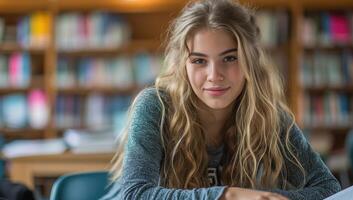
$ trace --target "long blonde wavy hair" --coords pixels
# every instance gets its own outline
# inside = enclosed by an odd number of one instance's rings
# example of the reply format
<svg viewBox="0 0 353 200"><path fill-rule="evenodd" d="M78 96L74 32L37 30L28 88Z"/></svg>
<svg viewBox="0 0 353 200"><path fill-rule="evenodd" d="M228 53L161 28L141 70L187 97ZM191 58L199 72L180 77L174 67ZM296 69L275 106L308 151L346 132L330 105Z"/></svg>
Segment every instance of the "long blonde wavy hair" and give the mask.
<svg viewBox="0 0 353 200"><path fill-rule="evenodd" d="M210 187L207 176L208 156L207 152L206 135L196 111L200 106L188 80L185 66L189 53L186 41L198 30L205 28L226 30L236 39L238 47L238 58L245 77L244 89L234 103L232 115L227 122L224 131L224 143L223 168L220 179L223 185L251 188L263 188L286 187L286 159L296 166L305 176L305 171L296 156L289 140L289 132L294 123L294 116L285 104L282 84L276 69L267 59L259 43L260 34L259 29L255 22L254 13L251 9L230 0L202 0L188 3L179 16L172 22L168 31L165 61L165 70L157 77L155 85L159 99L162 105L162 118L160 126L161 139L164 151L164 156L160 173L163 182L163 186L171 188L183 188ZM125 130L120 148L117 152L112 170L115 180L120 176L123 163L124 147L128 134ZM167 103L160 92L164 92L168 97ZM284 181L278 182L279 178Z"/></svg>

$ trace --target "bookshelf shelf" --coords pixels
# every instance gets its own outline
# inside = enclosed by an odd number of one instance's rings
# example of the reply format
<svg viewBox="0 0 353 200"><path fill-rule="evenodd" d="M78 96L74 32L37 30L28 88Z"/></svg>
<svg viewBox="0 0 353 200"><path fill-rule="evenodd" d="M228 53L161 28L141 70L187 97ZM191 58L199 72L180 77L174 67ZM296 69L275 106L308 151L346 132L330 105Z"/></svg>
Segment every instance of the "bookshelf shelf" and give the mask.
<svg viewBox="0 0 353 200"><path fill-rule="evenodd" d="M50 4L51 0L38 0L34 1L30 0L12 1L4 0L0 0L0 11L2 14L7 13L19 13L21 14L25 12L31 12L37 10L41 10L48 9Z"/></svg>
<svg viewBox="0 0 353 200"><path fill-rule="evenodd" d="M86 95L94 93L113 94L118 94L125 95L134 93L142 89L137 86L132 86L130 87L124 87L126 88L120 87L88 87L90 88L85 87L63 88L58 89L57 93L58 92L60 94L71 94Z"/></svg>
<svg viewBox="0 0 353 200"><path fill-rule="evenodd" d="M123 13L138 13L145 12L143 13L150 12L166 12L175 11L175 9L179 9L188 1L184 0L175 1L177 0L167 1L161 0L139 1L124 1L106 0L94 1L96 0L79 1L61 0L54 3L59 11L68 11L75 10L82 11L101 10L105 10Z"/></svg>
<svg viewBox="0 0 353 200"><path fill-rule="evenodd" d="M33 89L37 89L37 87L26 87L24 88L0 88L0 94L4 94L17 93L25 93Z"/></svg>
<svg viewBox="0 0 353 200"><path fill-rule="evenodd" d="M346 132L350 130L353 126L351 125L344 125L330 126L326 126L322 125L324 126L306 126L305 129L308 130L316 132L332 132L332 131L339 134L346 134Z"/></svg>
<svg viewBox="0 0 353 200"><path fill-rule="evenodd" d="M330 86L312 87L306 87L303 89L307 92L312 93L319 93L332 92L349 93L353 93L353 85L344 85L340 86Z"/></svg>
<svg viewBox="0 0 353 200"><path fill-rule="evenodd" d="M21 52L28 52L32 54L44 54L46 50L46 48L30 47L23 47L20 45L16 43L4 43L0 44L0 53L4 53Z"/></svg>
<svg viewBox="0 0 353 200"><path fill-rule="evenodd" d="M336 51L349 50L353 50L353 44L349 45L351 44L347 44L343 45L338 45L322 46L319 45L315 46L306 46L305 45L304 50L309 52L318 51Z"/></svg>
<svg viewBox="0 0 353 200"><path fill-rule="evenodd" d="M325 1L317 0L309 0L311 1L303 0L299 0L298 2L301 6L301 7L311 11L324 10L335 10L333 9L340 10L349 10L353 9L353 2L350 0L343 0L335 1L323 0Z"/></svg>
<svg viewBox="0 0 353 200"><path fill-rule="evenodd" d="M0 133L8 139L10 140L15 139L33 139L44 138L43 135L44 129L38 129L26 128L16 129L4 128L0 128Z"/></svg>

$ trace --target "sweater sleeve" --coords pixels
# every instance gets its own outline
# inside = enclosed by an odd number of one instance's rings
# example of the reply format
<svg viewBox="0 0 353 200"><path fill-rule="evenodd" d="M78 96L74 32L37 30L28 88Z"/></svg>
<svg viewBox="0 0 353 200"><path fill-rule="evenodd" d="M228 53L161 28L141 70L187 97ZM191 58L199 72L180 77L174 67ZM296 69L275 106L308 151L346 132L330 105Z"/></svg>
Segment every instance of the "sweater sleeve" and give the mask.
<svg viewBox="0 0 353 200"><path fill-rule="evenodd" d="M304 200L308 199L313 200L321 200L327 197L332 195L340 190L341 186L323 162L318 154L314 152L310 145L307 141L299 127L295 124L290 131L290 142L295 148L294 152L297 156L304 169L306 173L305 180L303 177L301 170L292 163L290 161L286 160L285 164L287 169L287 175L289 183L298 189L290 190L282 190L276 189L271 192L276 192L288 197L292 200ZM302 184L302 187L299 186ZM304 179L305 181L303 184Z"/></svg>
<svg viewBox="0 0 353 200"><path fill-rule="evenodd" d="M138 97L135 106L132 111L132 119L131 124L128 128L128 141L125 147L125 151L122 174L120 178L114 183L109 192L103 199L105 200L112 199L186 199L219 199L223 192L225 187L216 187L189 189L172 189L159 186L159 181L161 164L163 153L163 149L161 143L161 138L159 128L161 116L161 105L158 99L155 89L150 88L142 91Z"/></svg>

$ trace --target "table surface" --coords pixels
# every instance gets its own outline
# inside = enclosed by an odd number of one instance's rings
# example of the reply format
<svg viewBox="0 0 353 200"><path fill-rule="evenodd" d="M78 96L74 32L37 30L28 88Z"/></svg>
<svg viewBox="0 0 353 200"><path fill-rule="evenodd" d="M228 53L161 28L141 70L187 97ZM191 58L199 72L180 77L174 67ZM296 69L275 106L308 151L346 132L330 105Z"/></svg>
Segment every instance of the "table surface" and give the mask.
<svg viewBox="0 0 353 200"><path fill-rule="evenodd" d="M64 174L78 172L88 171L105 170L109 170L111 166L111 161L115 153L84 154L74 154L70 152L66 152L62 154L42 155L20 157L8 159L9 163L9 170L10 180L22 183L29 187L29 188L34 189L35 184L34 181L35 177L57 177Z"/></svg>

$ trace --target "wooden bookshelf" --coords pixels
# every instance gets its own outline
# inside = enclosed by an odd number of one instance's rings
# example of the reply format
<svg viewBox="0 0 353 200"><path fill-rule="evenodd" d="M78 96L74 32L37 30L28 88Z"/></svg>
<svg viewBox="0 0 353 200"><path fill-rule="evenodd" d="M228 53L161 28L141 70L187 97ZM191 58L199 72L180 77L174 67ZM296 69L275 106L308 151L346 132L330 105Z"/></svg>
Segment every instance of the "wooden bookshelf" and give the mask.
<svg viewBox="0 0 353 200"><path fill-rule="evenodd" d="M0 128L0 132L8 139L31 139L60 137L66 128L56 127L55 116L59 95L77 96L84 98L94 93L101 93L108 96L132 94L136 94L143 86L133 86L124 88L110 87L95 87L73 86L66 88L59 87L57 83L58 75L57 69L58 61L62 57L72 59L76 62L80 59L87 57L95 57L109 59L123 54L132 55L141 52L147 52L153 54L159 54L163 52L162 40L169 23L178 13L188 0L153 0L145 1L101 0L20 0L16 1L0 0L0 17L4 17L12 25L21 17L37 11L46 11L49 16L49 39L48 44L41 48L35 47L24 47L16 43L0 43L0 54L10 54L14 52L23 52L32 55L35 67L30 85L24 88L0 88L0 97L12 93L27 93L33 89L40 88L44 90L47 95L50 112L50 118L47 126L39 130L28 128L18 129ZM353 113L353 87L350 83L339 86L324 85L316 86L304 86L300 80L303 57L307 55L312 55L316 52L341 52L345 50L353 51L353 44L322 46L324 45L306 45L302 40L303 24L307 13L316 12L353 12L353 0L240 0L240 2L260 10L265 10L269 12L274 12L278 10L283 10L289 15L289 34L287 40L283 43L266 48L267 53L271 55L281 53L285 56L286 63L280 66L287 75L284 78L286 89L287 100L296 117L297 122L301 128L317 134L328 132L339 139L335 141L334 148L343 147L343 139L352 126L340 126L306 125L304 121L305 115L303 107L305 95L322 95L326 93L342 93L350 99L350 112ZM56 43L56 18L65 13L76 13L86 15L96 11L102 11L120 15L126 20L130 27L131 37L124 45L109 48L103 47L68 49L60 49ZM66 170L56 169L55 176L71 170L65 167L61 167ZM80 125L68 128L86 128ZM26 177L26 183L33 185Z"/></svg>
<svg viewBox="0 0 353 200"><path fill-rule="evenodd" d="M87 95L95 92L99 92L109 94L123 94L134 93L138 91L139 87L117 88L109 87L105 88L97 87L92 88L78 87L73 87L66 89L62 89L57 86L55 81L57 60L62 56L78 59L81 57L112 57L122 54L133 54L143 51L151 52L155 53L164 51L161 46L162 38L170 20L177 15L179 11L187 1L185 0L175 0L165 1L161 0L141 1L127 1L105 0L98 1L92 0L80 0L76 1L68 0L38 0L34 1L28 0L12 1L4 0L0 0L0 8L1 16L11 18L29 14L36 11L45 11L49 13L50 31L49 43L44 48L32 47L24 47L15 43L4 43L0 44L0 53L7 54L14 52L27 52L32 55L36 55L40 57L43 70L42 75L42 80L34 86L30 86L24 89L18 88L4 88L0 89L0 95L17 92L25 93L33 88L42 87L48 96L51 114L51 118L48 127L44 136L46 138L56 137L54 122L55 105L58 94L72 94ZM349 0L340 0L336 1L322 0L312 0L308 1L304 0L293 1L281 0L251 0L241 2L259 10L275 11L279 9L285 10L288 14L290 19L289 28L290 31L288 41L283 44L278 44L275 46L266 48L268 54L274 54L278 52L284 52L288 59L287 65L284 70L289 74L286 78L287 99L290 106L296 115L298 124L302 125L302 118L303 114L300 108L300 102L304 93L324 93L328 91L339 92L343 92L351 95L353 90L352 85L334 87L330 86L308 87L300 85L300 67L303 54L310 54L316 51L334 51L339 52L343 49L353 49L353 44L325 46L318 45L310 46L306 46L301 39L302 23L307 12L331 11L351 12L353 9L353 2ZM55 19L63 13L72 12L86 14L92 12L101 10L112 13L117 13L125 18L131 27L131 40L122 46L109 48L86 48L69 50L56 48L55 33ZM141 23L142 19L145 23Z"/></svg>

